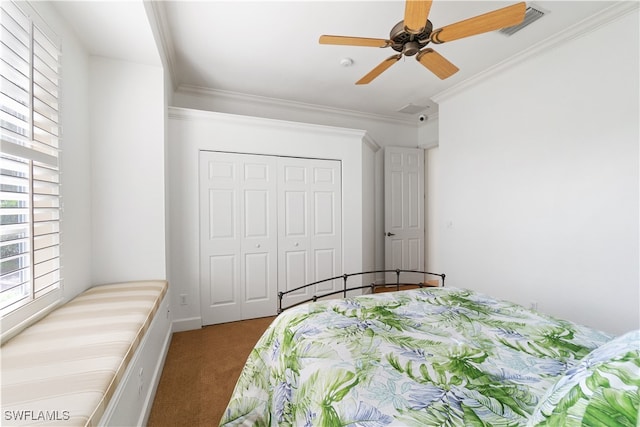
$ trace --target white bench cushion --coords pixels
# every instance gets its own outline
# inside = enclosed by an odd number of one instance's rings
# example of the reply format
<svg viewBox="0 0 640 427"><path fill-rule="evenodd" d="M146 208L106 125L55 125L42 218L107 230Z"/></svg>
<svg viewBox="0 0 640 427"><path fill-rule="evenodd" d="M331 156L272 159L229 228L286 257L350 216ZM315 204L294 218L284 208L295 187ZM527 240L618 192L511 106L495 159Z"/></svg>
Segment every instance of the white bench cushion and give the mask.
<svg viewBox="0 0 640 427"><path fill-rule="evenodd" d="M2 411L3 425L72 425L93 426L98 422L154 316L168 288L167 281L138 281L98 286L91 288L56 310L3 345L1 350L2 396Z"/></svg>

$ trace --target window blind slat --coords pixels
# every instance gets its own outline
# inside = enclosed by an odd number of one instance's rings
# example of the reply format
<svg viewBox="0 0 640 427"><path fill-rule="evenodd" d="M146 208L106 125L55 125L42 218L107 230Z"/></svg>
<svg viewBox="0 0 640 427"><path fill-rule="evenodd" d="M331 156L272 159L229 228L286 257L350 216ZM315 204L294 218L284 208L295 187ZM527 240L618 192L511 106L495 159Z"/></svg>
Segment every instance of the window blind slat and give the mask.
<svg viewBox="0 0 640 427"><path fill-rule="evenodd" d="M28 33L28 29L30 26L30 20L22 10L16 5L10 1L5 1L2 5L2 10L6 13L1 14L4 23L4 19L12 19L19 28Z"/></svg>
<svg viewBox="0 0 640 427"><path fill-rule="evenodd" d="M35 298L37 298L50 292L60 287L60 276L59 274L56 276L51 276L53 279L53 277L57 277L57 281L51 283L35 290Z"/></svg>
<svg viewBox="0 0 640 427"><path fill-rule="evenodd" d="M45 195L52 195L59 196L59 185L56 183L52 183L43 181L33 180L33 188L34 194Z"/></svg>
<svg viewBox="0 0 640 427"><path fill-rule="evenodd" d="M0 93L0 103L1 107L0 110L15 117L24 120L26 123L29 113L28 107L16 101L3 93Z"/></svg>
<svg viewBox="0 0 640 427"><path fill-rule="evenodd" d="M18 82L14 82L9 80L2 74L1 85L1 91L4 95L9 97L20 104L26 106L30 105L29 100L28 83L26 87L22 87L15 83L20 83Z"/></svg>
<svg viewBox="0 0 640 427"><path fill-rule="evenodd" d="M8 67L14 70L27 78L30 73L30 67L28 61L18 56L12 51L4 48L4 46L0 45L4 49L2 52L2 62L4 67ZM11 81L8 74L7 73L7 78ZM2 76L6 75L3 71Z"/></svg>
<svg viewBox="0 0 640 427"><path fill-rule="evenodd" d="M13 13L4 12L0 14L0 23L3 28L3 32L7 31L6 32L12 35L20 41L23 45L28 46L29 42L28 21L24 22L24 26L20 24L20 19Z"/></svg>
<svg viewBox="0 0 640 427"><path fill-rule="evenodd" d="M2 207L25 207L29 206L30 197L28 193L13 192L9 192L1 191L0 193L0 197L2 197Z"/></svg>
<svg viewBox="0 0 640 427"><path fill-rule="evenodd" d="M59 221L47 221L49 222L34 223L33 228L33 234L36 238L38 236L51 234L59 232Z"/></svg>
<svg viewBox="0 0 640 427"><path fill-rule="evenodd" d="M60 280L59 269L57 269L40 276L34 278L34 288L36 292L37 292L49 286L54 285Z"/></svg>
<svg viewBox="0 0 640 427"><path fill-rule="evenodd" d="M30 266L22 269L0 276L0 307L5 307L12 304L16 301L21 299L29 295L29 287L31 278L30 273Z"/></svg>
<svg viewBox="0 0 640 427"><path fill-rule="evenodd" d="M58 72L58 68L57 59L53 58L37 41L34 45L34 64L36 69L43 75L48 76L50 75L53 81L57 80Z"/></svg>
<svg viewBox="0 0 640 427"><path fill-rule="evenodd" d="M57 111L58 111L58 102L56 97L44 89L44 88L37 84L33 84L33 93L35 98L36 98Z"/></svg>
<svg viewBox="0 0 640 427"><path fill-rule="evenodd" d="M3 51L7 50L12 52L15 56L25 62L29 63L30 52L29 45L23 44L17 36L8 32L5 27L3 27L2 38L2 49ZM5 53L3 52L3 58Z"/></svg>
<svg viewBox="0 0 640 427"><path fill-rule="evenodd" d="M33 178L36 180L49 182L54 183L59 183L59 175L58 171L47 167L43 165L39 165L34 162L33 173Z"/></svg>
<svg viewBox="0 0 640 427"><path fill-rule="evenodd" d="M58 111L54 109L37 98L33 100L35 105L33 107L36 112L49 119L57 124L59 119L58 115Z"/></svg>
<svg viewBox="0 0 640 427"><path fill-rule="evenodd" d="M30 233L30 225L23 225L19 224L17 225L8 225L0 227L0 242L12 242L18 240L24 239L29 237Z"/></svg>
<svg viewBox="0 0 640 427"><path fill-rule="evenodd" d="M30 188L28 179L23 177L8 175L3 174L2 178L2 182L0 182L0 191L4 193L27 193ZM3 198L1 207L15 207L13 206L8 206L8 200Z"/></svg>
<svg viewBox="0 0 640 427"><path fill-rule="evenodd" d="M4 208L0 210L0 225L29 224L31 217L30 210L26 209L18 208Z"/></svg>
<svg viewBox="0 0 640 427"><path fill-rule="evenodd" d="M39 70L38 72L35 72L33 77L36 84L48 92L48 93L57 98L59 96L58 79L57 75L52 72L48 73L44 73Z"/></svg>
<svg viewBox="0 0 640 427"><path fill-rule="evenodd" d="M14 255L3 257L1 262L0 269L3 276L14 273L18 271L29 267L29 249L25 247L25 252L18 252ZM15 248L9 247L3 247L3 250L9 251Z"/></svg>
<svg viewBox="0 0 640 427"><path fill-rule="evenodd" d="M2 252L7 254L7 257L19 256L20 255L29 252L31 247L30 243L30 239L24 238L9 240L0 242L0 248L2 248ZM1 270L2 273L5 273L5 270Z"/></svg>
<svg viewBox="0 0 640 427"><path fill-rule="evenodd" d="M20 70L19 64L11 64L9 62L2 60L0 63L0 74L5 77L6 81L16 82L16 86L23 88L28 88L29 84L29 77L24 73L27 72L28 74L28 69L26 70L24 69ZM25 66L27 65L25 62ZM18 67L14 66L18 65Z"/></svg>
<svg viewBox="0 0 640 427"><path fill-rule="evenodd" d="M33 245L33 249L36 250L51 246L58 245L60 244L59 234L48 234L50 235L37 236L34 238Z"/></svg>
<svg viewBox="0 0 640 427"><path fill-rule="evenodd" d="M33 120L34 120L34 125L40 129L58 138L59 129L56 123L45 117L35 112Z"/></svg>
<svg viewBox="0 0 640 427"><path fill-rule="evenodd" d="M56 66L57 66L59 62L60 50L57 46L57 42L53 41L37 26L35 27L34 39L41 47L47 51L48 55L54 59Z"/></svg>
<svg viewBox="0 0 640 427"><path fill-rule="evenodd" d="M27 135L28 123L19 117L7 113L7 112L0 110L0 119L1 127L6 130L26 136Z"/></svg>
<svg viewBox="0 0 640 427"><path fill-rule="evenodd" d="M34 209L33 216L34 221L38 222L47 221L54 221L60 219L60 211L57 209Z"/></svg>
<svg viewBox="0 0 640 427"><path fill-rule="evenodd" d="M59 257L59 246L51 246L53 247L48 247L34 252L34 263L40 263L46 260L51 260Z"/></svg>

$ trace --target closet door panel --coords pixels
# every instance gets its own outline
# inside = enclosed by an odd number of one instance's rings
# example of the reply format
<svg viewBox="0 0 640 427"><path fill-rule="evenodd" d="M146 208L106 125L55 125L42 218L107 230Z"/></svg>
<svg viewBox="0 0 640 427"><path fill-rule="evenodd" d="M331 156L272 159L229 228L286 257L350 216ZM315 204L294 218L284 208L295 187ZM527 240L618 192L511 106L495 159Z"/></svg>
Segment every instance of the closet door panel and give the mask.
<svg viewBox="0 0 640 427"><path fill-rule="evenodd" d="M327 235L332 236L336 233L336 216L334 199L336 194L333 192L323 191L325 192L314 192L314 205L315 209L314 216L315 221L314 228L314 235L318 236L322 235L327 236Z"/></svg>
<svg viewBox="0 0 640 427"><path fill-rule="evenodd" d="M303 238L307 237L307 222L308 218L307 207L307 195L305 191L286 191L284 194L284 230L285 238Z"/></svg>
<svg viewBox="0 0 640 427"><path fill-rule="evenodd" d="M201 317L204 325L272 315L277 311L277 219L275 158L271 157L212 152L200 152L201 236L200 248L201 252Z"/></svg>
<svg viewBox="0 0 640 427"><path fill-rule="evenodd" d="M316 280L320 280L346 273L342 269L342 209L341 186L341 173L340 162L330 161L313 164L314 222L315 226L311 240L312 249L317 255L315 269ZM322 293L343 289L343 282L340 278L332 281L316 285L316 293ZM351 279L349 286L355 285L355 280ZM342 294L338 294L333 297L342 297Z"/></svg>
<svg viewBox="0 0 640 427"><path fill-rule="evenodd" d="M313 282L333 277L341 273L341 232L341 197L340 162L336 161L292 158L280 158L278 166L279 175L278 182L279 206L284 214L279 216L279 229L281 230L278 241L279 262L279 291L286 291ZM312 297L316 293L339 289L339 279L287 294L283 300L284 305L293 304Z"/></svg>
<svg viewBox="0 0 640 427"><path fill-rule="evenodd" d="M261 253L249 253L245 255L244 266L244 274L245 278L244 285L245 302L263 301L269 299L269 254L265 252Z"/></svg>
<svg viewBox="0 0 640 427"><path fill-rule="evenodd" d="M209 256L209 267L210 277L216 279L209 282L210 290L210 298L209 305L213 307L237 304L236 288L227 284L236 282L236 259L234 255Z"/></svg>
<svg viewBox="0 0 640 427"><path fill-rule="evenodd" d="M269 216L265 214L268 212L270 195L268 191L262 190L247 190L244 194L244 238L264 238L269 236Z"/></svg>
<svg viewBox="0 0 640 427"><path fill-rule="evenodd" d="M237 213L235 199L236 191L232 189L211 189L209 192L209 209L208 213L209 221L209 239L213 241L224 238L235 238L236 225L235 220Z"/></svg>
<svg viewBox="0 0 640 427"><path fill-rule="evenodd" d="M314 281L319 281L330 277L334 277L340 274L340 272L336 271L336 250L332 248L330 249L323 249L315 250L315 276ZM336 281L330 281L317 284L316 287L316 292L321 293L329 292L334 290Z"/></svg>
<svg viewBox="0 0 640 427"><path fill-rule="evenodd" d="M288 291L301 286L307 283L308 273L309 268L308 263L308 254L306 250L288 250L283 252L283 274L279 276L284 280L279 281L281 291ZM311 294L308 289L300 289L289 294L290 298L294 297L309 298Z"/></svg>
<svg viewBox="0 0 640 427"><path fill-rule="evenodd" d="M241 318L245 319L275 315L277 311L277 201L276 159L270 156L236 155L242 164L242 180L243 202L240 207L242 220L241 229L242 238L240 248L243 261L240 283L242 290Z"/></svg>

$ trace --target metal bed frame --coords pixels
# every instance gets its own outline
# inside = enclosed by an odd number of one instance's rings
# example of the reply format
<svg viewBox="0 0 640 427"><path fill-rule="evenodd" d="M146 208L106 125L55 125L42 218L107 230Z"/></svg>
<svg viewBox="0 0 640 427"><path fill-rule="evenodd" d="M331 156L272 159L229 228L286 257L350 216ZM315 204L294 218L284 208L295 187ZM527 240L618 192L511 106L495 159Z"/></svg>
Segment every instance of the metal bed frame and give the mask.
<svg viewBox="0 0 640 427"><path fill-rule="evenodd" d="M395 286L397 291L401 286L409 285L422 287L429 286L423 282L415 283L400 283L400 273L410 273L437 276L441 278L441 286L444 287L445 283L445 274L435 273L424 271L396 269L394 270L378 270L347 274L333 277L310 283L284 292L278 292L278 315L285 310L305 303L317 301L320 298L338 294L342 292L346 299L348 291L370 288L373 294L375 289L381 287L385 288ZM314 285L334 280L343 278L343 289L326 293L321 295L315 295L308 299L298 302L287 307L282 308L282 300L285 295ZM396 273L396 284L378 284L372 283L368 285L357 286L349 288L347 286L347 281L349 277L377 273Z"/></svg>

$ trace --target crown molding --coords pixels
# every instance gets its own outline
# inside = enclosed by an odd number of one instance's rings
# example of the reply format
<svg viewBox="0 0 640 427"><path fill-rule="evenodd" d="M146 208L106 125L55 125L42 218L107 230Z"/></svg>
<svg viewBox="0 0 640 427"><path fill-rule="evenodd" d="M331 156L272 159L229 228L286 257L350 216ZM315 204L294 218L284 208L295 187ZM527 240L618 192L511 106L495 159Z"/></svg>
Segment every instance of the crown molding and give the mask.
<svg viewBox="0 0 640 427"><path fill-rule="evenodd" d="M373 151L376 152L382 147L368 134L367 130L354 129L323 125L258 117L219 112L194 109L179 107L168 107L168 118L173 120L190 121L209 121L214 120L218 122L234 124L235 125L268 127L283 130L294 130L312 132L315 134L322 133L330 135L339 135L359 139Z"/></svg>
<svg viewBox="0 0 640 427"><path fill-rule="evenodd" d="M160 54L163 58L170 76L174 89L178 86L177 82L176 65L176 55L172 37L169 27L166 15L166 9L163 1L144 0L144 4L151 27L153 31Z"/></svg>
<svg viewBox="0 0 640 427"><path fill-rule="evenodd" d="M424 124L423 125L429 124L430 123L437 122L439 119L439 111L436 111L435 113L427 115L427 118Z"/></svg>
<svg viewBox="0 0 640 427"><path fill-rule="evenodd" d="M381 147L367 132L363 137L363 141L374 153L380 151Z"/></svg>
<svg viewBox="0 0 640 427"><path fill-rule="evenodd" d="M228 101L237 102L254 106L259 105L269 108L276 108L320 114L335 115L342 117L347 116L353 118L366 120L381 121L394 124L417 126L413 118L401 118L379 114L367 113L351 110L335 108L321 105L268 97L210 88L186 84L180 84L175 93L180 93L204 97L209 97L227 100Z"/></svg>
<svg viewBox="0 0 640 427"><path fill-rule="evenodd" d="M439 103L466 90L495 75L543 52L589 33L600 27L604 26L617 19L623 16L638 10L640 2L633 0L624 0L617 2L613 5L594 15L544 40L477 74L433 96L432 100Z"/></svg>

